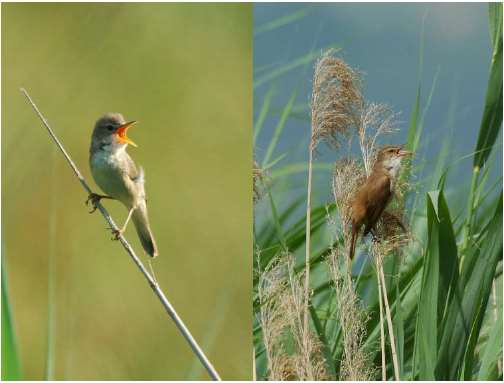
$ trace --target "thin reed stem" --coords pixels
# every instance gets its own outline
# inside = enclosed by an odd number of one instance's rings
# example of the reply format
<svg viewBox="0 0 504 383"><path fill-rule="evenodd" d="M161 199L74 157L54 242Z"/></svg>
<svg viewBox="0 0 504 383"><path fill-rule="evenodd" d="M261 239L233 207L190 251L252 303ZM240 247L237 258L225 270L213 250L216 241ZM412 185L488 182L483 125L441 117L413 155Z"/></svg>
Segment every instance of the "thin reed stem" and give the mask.
<svg viewBox="0 0 504 383"><path fill-rule="evenodd" d="M308 334L309 329L308 326L309 307L310 293L309 285L310 279L310 249L311 227L311 199L312 181L313 159L313 152L314 150L311 142L310 141L309 150L308 179L307 194L306 224L306 231L305 233L306 237L305 242L306 242L305 246L306 250L305 255L305 302L304 312L303 329L305 334Z"/></svg>
<svg viewBox="0 0 504 383"><path fill-rule="evenodd" d="M381 268L381 259L376 258L376 268L378 287L379 302L380 318L380 340L381 348L382 370L382 381L387 381L386 368L386 363L385 340L384 328L383 315L383 305L382 290L380 274L378 270Z"/></svg>
<svg viewBox="0 0 504 383"><path fill-rule="evenodd" d="M395 339L393 326L392 324L391 313L389 304L387 294L386 284L382 264L380 263L378 270L381 281L382 291L383 289L383 295L385 306L386 315L388 327L388 331L390 340L392 355L393 364L394 370L394 376L396 381L400 380L399 372L399 368L397 356Z"/></svg>
<svg viewBox="0 0 504 383"><path fill-rule="evenodd" d="M256 363L255 350L254 346L253 348L252 346L252 358L253 376L253 380L254 382L257 381Z"/></svg>
<svg viewBox="0 0 504 383"><path fill-rule="evenodd" d="M151 276L135 253L132 247L127 241L122 233L117 237L130 257L146 279L149 285L162 304L166 311L188 343L195 354L204 366L213 380L220 381L221 379L217 372L193 337L153 277ZM38 108L25 89L21 88L20 90L24 95L48 131L51 137L54 141L65 157L81 184L89 195L92 191L81 174L79 170L53 131L47 121ZM98 209L102 214L108 223L111 229L118 232L118 228L110 215L100 202L97 202L96 205Z"/></svg>

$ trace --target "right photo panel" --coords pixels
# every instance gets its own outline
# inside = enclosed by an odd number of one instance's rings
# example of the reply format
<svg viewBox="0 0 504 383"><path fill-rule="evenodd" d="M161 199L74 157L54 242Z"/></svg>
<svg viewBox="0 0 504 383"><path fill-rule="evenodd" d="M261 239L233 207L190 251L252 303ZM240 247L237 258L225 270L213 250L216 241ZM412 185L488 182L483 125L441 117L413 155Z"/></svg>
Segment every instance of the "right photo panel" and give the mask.
<svg viewBox="0 0 504 383"><path fill-rule="evenodd" d="M254 118L253 194L254 198L253 309L254 380L502 380L502 171L502 3L380 3L288 4L254 4L253 64Z"/></svg>

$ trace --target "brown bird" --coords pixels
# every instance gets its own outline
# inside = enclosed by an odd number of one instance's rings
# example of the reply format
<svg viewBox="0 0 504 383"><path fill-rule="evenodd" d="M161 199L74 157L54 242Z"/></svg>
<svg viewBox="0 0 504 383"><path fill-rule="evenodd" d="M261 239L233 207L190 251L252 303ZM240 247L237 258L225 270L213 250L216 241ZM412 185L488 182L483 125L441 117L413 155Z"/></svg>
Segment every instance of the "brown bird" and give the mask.
<svg viewBox="0 0 504 383"><path fill-rule="evenodd" d="M413 154L413 153L402 149L402 146L395 146L389 145L382 148L379 152L377 158L370 175L365 182L357 191L351 205L352 236L349 257L353 259L356 243L361 226L365 225L364 232L364 236L370 232L376 240L375 226L391 199L393 194L396 179L400 170L402 158Z"/></svg>

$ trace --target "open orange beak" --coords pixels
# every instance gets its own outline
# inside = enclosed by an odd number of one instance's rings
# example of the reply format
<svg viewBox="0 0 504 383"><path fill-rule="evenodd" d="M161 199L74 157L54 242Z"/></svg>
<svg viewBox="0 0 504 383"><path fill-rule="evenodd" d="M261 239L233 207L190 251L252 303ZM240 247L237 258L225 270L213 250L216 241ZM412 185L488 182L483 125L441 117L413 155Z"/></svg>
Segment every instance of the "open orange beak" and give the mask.
<svg viewBox="0 0 504 383"><path fill-rule="evenodd" d="M132 125L136 123L136 121L131 121L124 124L123 124L117 128L113 134L117 137L120 142L126 143L131 145L135 147L137 147L137 145L126 135L127 131Z"/></svg>
<svg viewBox="0 0 504 383"><path fill-rule="evenodd" d="M403 150L401 149L398 153L398 155L399 157L412 156L414 153L410 151Z"/></svg>

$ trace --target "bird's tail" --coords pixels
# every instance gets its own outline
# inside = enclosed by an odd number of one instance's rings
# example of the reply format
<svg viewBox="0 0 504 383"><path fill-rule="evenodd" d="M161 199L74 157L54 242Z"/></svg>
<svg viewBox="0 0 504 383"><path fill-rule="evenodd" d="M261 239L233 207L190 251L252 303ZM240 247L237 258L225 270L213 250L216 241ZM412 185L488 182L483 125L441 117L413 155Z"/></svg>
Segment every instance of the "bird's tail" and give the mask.
<svg viewBox="0 0 504 383"><path fill-rule="evenodd" d="M146 204L144 200L135 210L132 215L132 219L144 250L152 257L156 257L158 254L157 247L149 224Z"/></svg>

